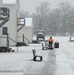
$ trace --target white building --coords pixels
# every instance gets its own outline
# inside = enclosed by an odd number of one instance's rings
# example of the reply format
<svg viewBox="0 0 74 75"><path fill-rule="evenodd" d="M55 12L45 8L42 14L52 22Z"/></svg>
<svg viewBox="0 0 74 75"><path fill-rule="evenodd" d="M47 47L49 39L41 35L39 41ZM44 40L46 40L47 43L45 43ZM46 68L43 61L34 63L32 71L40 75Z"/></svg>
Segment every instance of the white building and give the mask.
<svg viewBox="0 0 74 75"><path fill-rule="evenodd" d="M0 9L2 5L2 0L0 0ZM1 43L1 38L0 40L0 45ZM1 35L1 31L0 29L0 33Z"/></svg>
<svg viewBox="0 0 74 75"><path fill-rule="evenodd" d="M32 24L33 19L31 18L25 18L25 26L19 31L18 36L18 42L23 42L23 33L24 35L24 40L27 44L27 42L31 43L33 39L33 22Z"/></svg>
<svg viewBox="0 0 74 75"><path fill-rule="evenodd" d="M2 0L0 0L0 8L2 5Z"/></svg>
<svg viewBox="0 0 74 75"><path fill-rule="evenodd" d="M0 36L4 37L8 37L7 36L3 34L3 29L6 28L7 30L8 35L9 33L9 37L15 41L17 41L17 18L20 17L20 5L19 0L3 0L3 4L2 7L6 7L10 9L10 17L9 21L4 24L0 29L1 33ZM6 38L0 38L1 42L0 40L0 46L7 46L7 42ZM15 45L16 43L11 40L9 40L9 44L11 45Z"/></svg>
<svg viewBox="0 0 74 75"><path fill-rule="evenodd" d="M6 39L7 35L8 32L9 36L9 45L11 46L16 45L17 42L23 42L23 33L24 35L24 42L28 43L29 41L29 43L32 42L33 36L33 29L32 18L25 18L25 26L23 25L21 29L18 31L18 30L21 26L20 24L18 27L17 23L18 24L17 20L18 22L18 18L20 18L20 5L19 0L3 0L2 5L1 3L2 6L1 7L9 8L10 10L10 14L9 21L6 22L0 29L0 46L7 46L7 37Z"/></svg>

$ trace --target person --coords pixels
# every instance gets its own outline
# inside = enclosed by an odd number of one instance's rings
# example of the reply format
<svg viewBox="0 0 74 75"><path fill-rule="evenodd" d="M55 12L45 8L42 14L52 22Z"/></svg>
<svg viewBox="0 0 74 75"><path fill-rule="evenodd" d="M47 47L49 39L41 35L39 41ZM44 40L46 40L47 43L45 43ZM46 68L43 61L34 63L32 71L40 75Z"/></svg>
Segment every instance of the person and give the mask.
<svg viewBox="0 0 74 75"><path fill-rule="evenodd" d="M49 40L48 38L49 45L49 49L53 49L52 44L53 46L53 38L50 36Z"/></svg>

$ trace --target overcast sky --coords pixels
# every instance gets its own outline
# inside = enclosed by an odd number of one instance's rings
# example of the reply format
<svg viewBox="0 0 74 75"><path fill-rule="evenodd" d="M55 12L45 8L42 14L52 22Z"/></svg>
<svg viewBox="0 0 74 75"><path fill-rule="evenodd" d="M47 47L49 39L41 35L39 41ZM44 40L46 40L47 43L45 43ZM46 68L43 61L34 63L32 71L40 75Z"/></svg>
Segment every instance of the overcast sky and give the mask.
<svg viewBox="0 0 74 75"><path fill-rule="evenodd" d="M42 1L49 2L50 4L51 9L52 8L56 8L59 2L64 1L68 1L73 7L74 5L74 0L20 0L20 5L22 10L27 11L31 14L31 13L35 12L35 7L39 6Z"/></svg>

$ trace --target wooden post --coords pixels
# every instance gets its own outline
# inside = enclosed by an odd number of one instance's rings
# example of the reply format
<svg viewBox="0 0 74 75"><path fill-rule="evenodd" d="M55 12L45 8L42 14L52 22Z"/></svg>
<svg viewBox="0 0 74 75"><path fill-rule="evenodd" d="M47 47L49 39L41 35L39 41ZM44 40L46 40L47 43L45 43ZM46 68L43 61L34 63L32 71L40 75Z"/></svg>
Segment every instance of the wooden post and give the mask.
<svg viewBox="0 0 74 75"><path fill-rule="evenodd" d="M17 53L19 50L18 49L18 45L17 48Z"/></svg>
<svg viewBox="0 0 74 75"><path fill-rule="evenodd" d="M7 47L9 47L9 34L7 32Z"/></svg>
<svg viewBox="0 0 74 75"><path fill-rule="evenodd" d="M24 33L23 35L23 43L24 41Z"/></svg>
<svg viewBox="0 0 74 75"><path fill-rule="evenodd" d="M70 42L71 40L71 35L70 37Z"/></svg>

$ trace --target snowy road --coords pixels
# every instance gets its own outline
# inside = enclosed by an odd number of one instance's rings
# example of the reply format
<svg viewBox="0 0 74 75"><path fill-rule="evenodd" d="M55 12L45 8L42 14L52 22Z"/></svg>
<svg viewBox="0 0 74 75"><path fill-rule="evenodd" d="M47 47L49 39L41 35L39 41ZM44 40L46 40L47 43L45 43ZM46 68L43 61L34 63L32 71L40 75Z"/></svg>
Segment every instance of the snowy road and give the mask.
<svg viewBox="0 0 74 75"><path fill-rule="evenodd" d="M60 46L59 50L56 50L56 68L55 75L60 75L58 74L63 75L74 75L74 42L63 42L65 43L61 43Z"/></svg>
<svg viewBox="0 0 74 75"><path fill-rule="evenodd" d="M14 53L0 53L0 75L74 75L74 42L69 42L69 38L67 37L54 37L54 39L58 40L60 44L60 48L59 49L49 50L41 50L42 48L41 49L41 44L32 44L27 47L28 46L24 47L20 47L19 46L18 51L17 53L17 48L12 48L16 50L16 52ZM40 54L38 53L42 54L43 58L43 61L41 62L36 62L32 61L33 56L32 55L32 49L36 49L38 54Z"/></svg>

